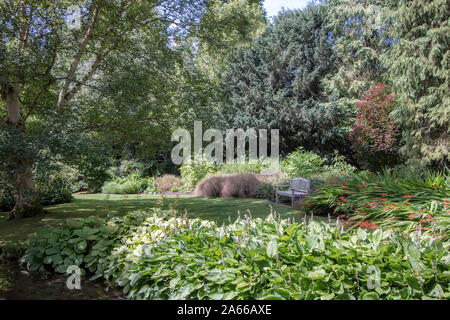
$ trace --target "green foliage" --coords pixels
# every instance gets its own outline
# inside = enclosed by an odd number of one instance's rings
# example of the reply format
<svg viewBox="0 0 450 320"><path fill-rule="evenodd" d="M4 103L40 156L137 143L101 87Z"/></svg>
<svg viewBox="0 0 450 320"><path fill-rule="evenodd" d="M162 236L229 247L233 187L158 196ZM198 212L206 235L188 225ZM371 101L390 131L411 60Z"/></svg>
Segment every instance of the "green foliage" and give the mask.
<svg viewBox="0 0 450 320"><path fill-rule="evenodd" d="M14 198L14 191L15 193L14 187L8 180L3 177L1 178L0 179L0 211L6 211L11 210L14 206L15 199Z"/></svg>
<svg viewBox="0 0 450 320"><path fill-rule="evenodd" d="M383 57L382 63L387 69L385 76L393 88L395 96L399 104L395 114L403 127L403 151L407 156L409 165L423 166L427 165L442 168L449 164L450 154L450 128L449 104L450 106L449 65L450 43L448 35L450 16L447 0L435 0L427 1L413 0L411 1L399 1L399 6L395 13L395 22L389 30L389 37L397 41Z"/></svg>
<svg viewBox="0 0 450 320"><path fill-rule="evenodd" d="M193 161L183 163L183 164L180 168L180 173L185 183L188 188L194 188L198 182L209 174L217 172L217 166L213 163L201 162L203 163L196 163Z"/></svg>
<svg viewBox="0 0 450 320"><path fill-rule="evenodd" d="M385 70L380 67L382 54L388 50L393 41L386 36L386 31L392 24L391 13L392 7L396 5L397 0L367 0L363 1L355 0L328 0L327 25L334 38L337 72L325 81L326 92L334 97L338 106L355 112L354 106L360 100L370 87L383 80Z"/></svg>
<svg viewBox="0 0 450 320"><path fill-rule="evenodd" d="M126 177L132 174L142 177L145 175L145 171L147 170L147 166L143 163L137 160L121 160L118 164L117 166L114 166L110 168L111 174L116 177Z"/></svg>
<svg viewBox="0 0 450 320"><path fill-rule="evenodd" d="M63 203L69 202L73 199L72 194L74 187L73 181L64 176L59 172L54 173L43 177L36 176L36 192L37 190L39 200L42 205L47 205Z"/></svg>
<svg viewBox="0 0 450 320"><path fill-rule="evenodd" d="M199 50L198 54L201 58L200 67L211 77L220 77L220 72L223 67L226 58L236 49L243 46L246 47L266 29L266 22L261 4L253 0L213 0L208 3L205 14L202 17L198 37L200 41Z"/></svg>
<svg viewBox="0 0 450 320"><path fill-rule="evenodd" d="M323 171L323 164L327 161L314 153L306 151L301 147L295 151L287 155L286 159L282 162L281 168L282 172L286 173L290 177L307 177L312 174Z"/></svg>
<svg viewBox="0 0 450 320"><path fill-rule="evenodd" d="M287 11L279 14L265 33L254 42L250 48L237 50L229 59L228 69L224 78L224 88L229 99L229 107L224 109L225 118L232 127L245 128L278 128L280 132L280 148L286 152L294 151L300 144L309 150L313 150L323 153L331 153L333 149L344 150L348 147L346 137L349 128L348 119L350 114L346 108L339 108L325 92L322 82L335 72L334 64L336 57L332 47L333 43L325 21L327 10L326 6L309 6L301 11Z"/></svg>
<svg viewBox="0 0 450 320"><path fill-rule="evenodd" d="M276 187L275 183L269 182L261 182L258 186L255 193L255 198L266 199L270 201L274 201L275 199L275 195Z"/></svg>
<svg viewBox="0 0 450 320"><path fill-rule="evenodd" d="M450 181L448 173L436 172L427 172L421 175L408 171L395 170L391 171L385 171L380 174L373 174L365 172L355 173L337 180L330 180L322 184L318 190L306 198L302 209L304 213L312 212L316 214L333 213L339 215L344 215L349 219L345 222L349 226L359 226L365 228L369 226L375 228L379 226L388 228L393 227L406 231L419 230L448 237L450 229L450 222L449 207Z"/></svg>
<svg viewBox="0 0 450 320"><path fill-rule="evenodd" d="M448 289L449 243L426 235L414 240L395 232L378 230L374 232L348 230L311 221L306 225L278 219L272 213L264 220L247 218L238 220L226 227L215 227L213 223L195 219L190 221L186 216L169 218L166 213L160 211L153 214L143 212L131 214L122 220L101 220L90 218L56 228L43 229L31 241L23 260L33 270L48 268L64 273L69 263L77 264L93 278L105 278L110 285L121 286L131 299L448 299L450 295ZM380 271L374 276L371 270L375 265Z"/></svg>
<svg viewBox="0 0 450 320"><path fill-rule="evenodd" d="M42 205L49 205L69 202L73 199L72 194L76 187L75 186L77 175L77 171L74 169L67 166L62 166L59 164L53 164L57 167L46 168L49 170L44 172L44 168L39 168L35 176L35 181L37 195ZM14 197L15 189L9 178L4 174L0 174L0 211L10 211L14 206Z"/></svg>
<svg viewBox="0 0 450 320"><path fill-rule="evenodd" d="M112 181L109 181L104 184L102 188L102 193L113 194L136 194L144 192L152 194L156 193L157 189L154 177L148 177L142 178L136 173L132 173L125 177L118 177Z"/></svg>
<svg viewBox="0 0 450 320"><path fill-rule="evenodd" d="M316 150L329 153L333 148L345 149L345 136L348 131L341 129L348 116L345 110L336 108L333 104L327 104L329 101L322 87L322 80L333 74L335 57L325 24L326 6L310 6L301 11L287 11L279 15L265 33L248 49L239 50L230 58L224 84L230 103L226 116L230 126L241 128L280 128L280 149L287 151L295 150L298 145L302 145L309 150Z"/></svg>
<svg viewBox="0 0 450 320"><path fill-rule="evenodd" d="M30 243L28 249L22 259L23 263L27 263L29 270L38 270L42 271L46 268L59 273L66 273L68 267L72 265L82 266L84 271L96 272L100 263L106 260L116 243L115 242L120 235L126 232L129 228L142 222L145 217L145 213L139 214L130 214L124 219L111 219L108 221L102 218L91 216L84 219L69 220L57 228L53 227L47 227L38 229L37 234L30 239Z"/></svg>

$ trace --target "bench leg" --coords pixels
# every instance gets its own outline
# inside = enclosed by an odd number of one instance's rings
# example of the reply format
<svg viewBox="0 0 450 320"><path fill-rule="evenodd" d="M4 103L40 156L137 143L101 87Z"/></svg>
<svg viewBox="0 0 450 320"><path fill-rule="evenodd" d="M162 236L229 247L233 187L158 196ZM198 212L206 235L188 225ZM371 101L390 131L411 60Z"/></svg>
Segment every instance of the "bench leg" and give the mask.
<svg viewBox="0 0 450 320"><path fill-rule="evenodd" d="M295 198L293 195L291 202L291 207L294 208L294 202Z"/></svg>
<svg viewBox="0 0 450 320"><path fill-rule="evenodd" d="M279 196L277 192L276 194L276 204L280 203L279 202Z"/></svg>

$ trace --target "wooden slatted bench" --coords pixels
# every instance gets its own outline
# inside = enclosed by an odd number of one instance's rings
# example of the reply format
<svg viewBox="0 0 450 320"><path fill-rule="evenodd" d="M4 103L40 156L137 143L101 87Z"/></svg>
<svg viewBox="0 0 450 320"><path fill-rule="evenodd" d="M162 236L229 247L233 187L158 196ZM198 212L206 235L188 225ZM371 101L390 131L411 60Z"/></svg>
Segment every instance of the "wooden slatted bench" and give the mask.
<svg viewBox="0 0 450 320"><path fill-rule="evenodd" d="M279 204L279 196L285 196L291 198L291 207L294 208L294 202L295 198L301 198L309 194L310 188L310 180L304 178L298 177L300 178L296 178L290 179L290 185L276 185L276 203ZM285 188L288 187L290 188L286 190L281 190L281 188Z"/></svg>

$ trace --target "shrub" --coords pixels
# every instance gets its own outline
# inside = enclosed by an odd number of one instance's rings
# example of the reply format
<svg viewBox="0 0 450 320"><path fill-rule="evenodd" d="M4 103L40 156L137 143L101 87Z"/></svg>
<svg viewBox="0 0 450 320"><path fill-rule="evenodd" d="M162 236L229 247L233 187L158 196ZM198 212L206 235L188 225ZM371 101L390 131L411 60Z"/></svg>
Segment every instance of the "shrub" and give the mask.
<svg viewBox="0 0 450 320"><path fill-rule="evenodd" d="M399 133L397 122L390 116L394 103L394 99L393 95L387 93L384 84L380 83L374 87L369 89L367 94L362 101L356 104L357 112L355 124L349 135L352 142L352 147L356 154L357 160L364 168L379 169L384 166L397 164L399 153L398 139Z"/></svg>
<svg viewBox="0 0 450 320"><path fill-rule="evenodd" d="M75 189L75 182L77 175L77 171L67 166L60 166L58 170L52 170L46 171L42 170L36 171L34 178L35 185L38 198L42 205L49 205L70 202L72 199L72 193ZM7 177L3 173L0 177L0 211L9 211L14 207L15 199L14 200L15 189L13 185Z"/></svg>
<svg viewBox="0 0 450 320"><path fill-rule="evenodd" d="M14 196L15 191L14 186L10 183L4 178L0 178L0 211L7 211L11 210L14 206L15 201Z"/></svg>
<svg viewBox="0 0 450 320"><path fill-rule="evenodd" d="M329 163L324 166L324 172L334 171L344 173L350 173L354 172L358 169L357 168L350 164L346 162L345 157L341 155L339 155L338 151L334 151L334 156L327 162Z"/></svg>
<svg viewBox="0 0 450 320"><path fill-rule="evenodd" d="M180 168L180 173L187 188L194 189L197 183L209 174L217 172L217 166L214 164L204 162L200 163L195 163L192 161L189 163L184 163Z"/></svg>
<svg viewBox="0 0 450 320"><path fill-rule="evenodd" d="M36 183L36 190L38 194L38 198L41 204L44 205L58 204L63 203L70 202L73 198L72 194L74 186L73 187L73 182L57 172L48 176L41 177L37 176Z"/></svg>
<svg viewBox="0 0 450 320"><path fill-rule="evenodd" d="M229 174L217 175L205 178L198 183L193 193L198 196L209 197L229 197L250 198L254 197L256 190L262 179L259 175L247 173L243 173L239 174Z"/></svg>
<svg viewBox="0 0 450 320"><path fill-rule="evenodd" d="M260 176L261 182L258 186L255 192L255 198L266 199L270 201L275 201L276 195L275 197L276 185L279 184L283 184L288 185L289 181L287 177L280 172L280 173L272 175L266 175Z"/></svg>
<svg viewBox="0 0 450 320"><path fill-rule="evenodd" d="M266 199L270 201L274 201L275 197L276 185L272 183L265 182L261 182L258 186L255 192L255 198Z"/></svg>
<svg viewBox="0 0 450 320"><path fill-rule="evenodd" d="M315 154L307 151L300 147L295 151L289 154L283 162L280 169L290 177L307 177L312 174L317 173L323 171L323 167L322 167L326 160Z"/></svg>
<svg viewBox="0 0 450 320"><path fill-rule="evenodd" d="M166 212L139 212L108 220L92 217L41 230L31 240L22 261L32 270L52 269L64 274L70 264L79 265L92 279L105 278L110 285L123 287L129 299L353 299L450 299L448 284L449 243L423 234L417 238L391 231L344 230L338 226L324 225L311 221L306 224L276 218L273 213L264 219L239 218L229 226L215 227L212 222L173 216L169 219ZM379 285L375 288L370 286L373 266L378 266Z"/></svg>
<svg viewBox="0 0 450 320"><path fill-rule="evenodd" d="M141 177L145 176L145 171L147 170L147 166L144 164L136 160L121 160L118 164L118 165L110 168L110 169L112 176L124 178L132 174L135 174Z"/></svg>
<svg viewBox="0 0 450 320"><path fill-rule="evenodd" d="M158 189L162 192L164 192L176 190L182 186L181 178L177 176L169 174L165 174L165 175L156 178L155 183Z"/></svg>
<svg viewBox="0 0 450 320"><path fill-rule="evenodd" d="M142 178L135 173L127 176L123 178L117 178L113 181L106 182L102 188L102 193L115 194L136 194L141 193L148 190L148 192L153 192L156 190L155 183L155 179L151 177Z"/></svg>

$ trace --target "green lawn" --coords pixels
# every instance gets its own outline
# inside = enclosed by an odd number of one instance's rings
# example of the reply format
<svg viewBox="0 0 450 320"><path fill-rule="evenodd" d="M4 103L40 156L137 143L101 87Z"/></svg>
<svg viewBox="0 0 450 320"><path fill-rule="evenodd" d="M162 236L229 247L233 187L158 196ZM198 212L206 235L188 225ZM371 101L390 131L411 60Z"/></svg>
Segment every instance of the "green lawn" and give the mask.
<svg viewBox="0 0 450 320"><path fill-rule="evenodd" d="M105 217L109 214L121 216L131 211L151 208L157 205L159 197L150 195L117 195L95 194L85 194L83 195L75 195L75 199L71 203L49 206L44 208L49 212L43 216L19 220L7 221L8 213L0 213L0 246L9 243L22 242L39 227L49 225L56 225L68 218L80 218L92 215ZM237 211L246 212L249 208L253 217L266 217L270 211L269 204L271 204L274 210L283 217L296 215L297 211L287 206L272 204L265 200L259 199L219 198L209 199L191 196L164 196L164 208L172 207L183 213L186 208L189 218L201 218L216 221L220 224L228 222L228 216L233 222L237 217Z"/></svg>

